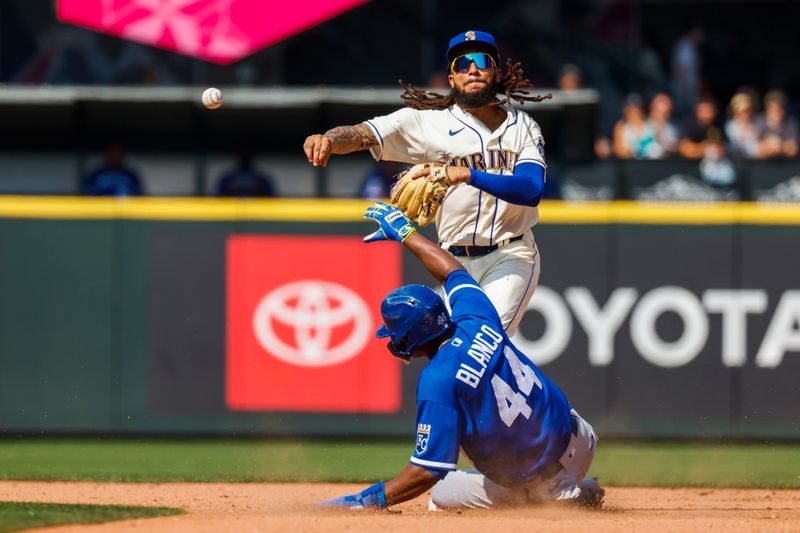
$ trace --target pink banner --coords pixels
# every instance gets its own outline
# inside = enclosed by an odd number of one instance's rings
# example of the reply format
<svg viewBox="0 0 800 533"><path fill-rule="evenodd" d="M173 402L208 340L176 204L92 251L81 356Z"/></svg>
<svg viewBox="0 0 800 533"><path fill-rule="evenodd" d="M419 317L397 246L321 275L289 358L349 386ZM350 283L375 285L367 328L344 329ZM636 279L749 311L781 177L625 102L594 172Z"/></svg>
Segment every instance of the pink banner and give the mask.
<svg viewBox="0 0 800 533"><path fill-rule="evenodd" d="M222 64L231 63L365 3L370 0L295 0L288 2L281 0L57 0L57 17L63 22L80 26L139 42Z"/></svg>

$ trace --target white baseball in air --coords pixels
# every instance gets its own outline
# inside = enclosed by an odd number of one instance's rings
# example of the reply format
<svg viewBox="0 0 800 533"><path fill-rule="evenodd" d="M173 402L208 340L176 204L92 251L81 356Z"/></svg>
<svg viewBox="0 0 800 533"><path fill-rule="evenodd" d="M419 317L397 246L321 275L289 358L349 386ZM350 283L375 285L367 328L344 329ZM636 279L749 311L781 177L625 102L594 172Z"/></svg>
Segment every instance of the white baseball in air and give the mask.
<svg viewBox="0 0 800 533"><path fill-rule="evenodd" d="M208 88L203 92L202 97L202 102L205 107L209 109L215 109L221 106L223 102L223 98L221 90L214 88Z"/></svg>

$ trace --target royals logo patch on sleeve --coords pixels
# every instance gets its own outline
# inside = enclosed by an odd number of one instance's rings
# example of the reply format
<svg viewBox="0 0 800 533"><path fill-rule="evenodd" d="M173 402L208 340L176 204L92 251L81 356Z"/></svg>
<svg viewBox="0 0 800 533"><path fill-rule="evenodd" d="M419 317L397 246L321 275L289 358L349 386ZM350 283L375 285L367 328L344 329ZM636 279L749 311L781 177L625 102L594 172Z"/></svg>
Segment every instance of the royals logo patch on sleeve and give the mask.
<svg viewBox="0 0 800 533"><path fill-rule="evenodd" d="M541 137L536 140L536 147L541 157L544 159L545 155L545 146L544 141L542 137Z"/></svg>
<svg viewBox="0 0 800 533"><path fill-rule="evenodd" d="M417 433L416 445L415 450L416 454L421 455L425 453L427 449L430 436L431 428L431 424L418 424Z"/></svg>

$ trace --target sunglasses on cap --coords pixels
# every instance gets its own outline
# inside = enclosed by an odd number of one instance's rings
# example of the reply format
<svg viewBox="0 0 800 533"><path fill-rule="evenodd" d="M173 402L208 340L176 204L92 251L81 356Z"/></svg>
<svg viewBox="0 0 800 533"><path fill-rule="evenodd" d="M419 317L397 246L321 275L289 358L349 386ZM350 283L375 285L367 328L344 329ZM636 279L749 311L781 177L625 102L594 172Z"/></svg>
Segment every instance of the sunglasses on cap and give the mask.
<svg viewBox="0 0 800 533"><path fill-rule="evenodd" d="M494 59L488 54L481 52L473 52L471 53L464 54L452 60L450 67L450 72L455 73L460 73L468 71L473 61L478 69L491 68L497 68Z"/></svg>

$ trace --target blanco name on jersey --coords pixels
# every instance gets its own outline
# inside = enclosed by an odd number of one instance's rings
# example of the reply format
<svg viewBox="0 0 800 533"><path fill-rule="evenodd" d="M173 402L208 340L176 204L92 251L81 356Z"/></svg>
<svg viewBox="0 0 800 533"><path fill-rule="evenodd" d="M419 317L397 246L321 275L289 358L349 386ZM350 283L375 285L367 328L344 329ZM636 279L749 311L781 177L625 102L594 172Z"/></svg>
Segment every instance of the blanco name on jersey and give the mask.
<svg viewBox="0 0 800 533"><path fill-rule="evenodd" d="M476 365L469 365L465 363L461 363L455 377L473 388L477 387L486 370L492 358L496 353L501 341L503 337L489 326L485 324L480 327L480 332L475 335L469 348L467 354L475 361Z"/></svg>
<svg viewBox="0 0 800 533"><path fill-rule="evenodd" d="M370 150L375 158L412 164L437 161L499 175L512 173L519 163L534 163L546 168L544 157L544 140L538 124L526 113L505 105L506 119L497 129L491 132L485 124L456 105L444 110L417 110L405 108L386 116L380 116L366 122L380 143ZM467 184L451 186L436 216L436 223L439 240L454 245L488 245L523 234L538 222L538 211L536 207L511 204Z"/></svg>

